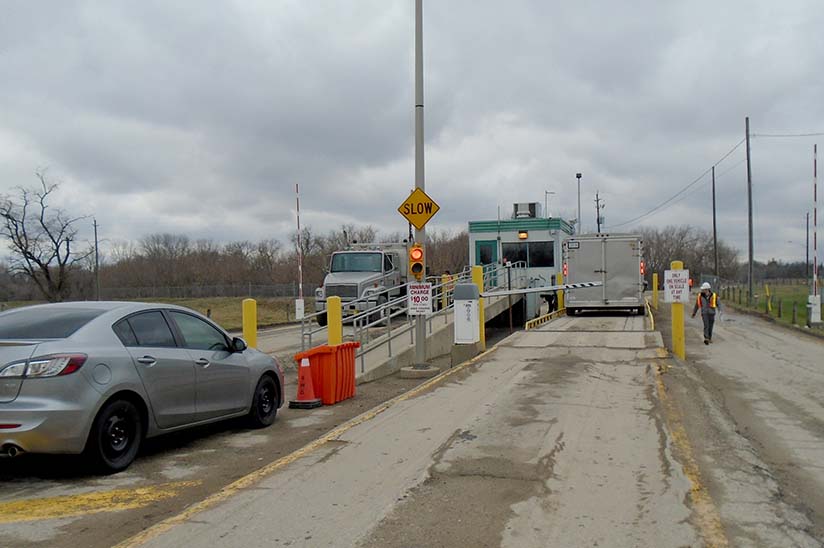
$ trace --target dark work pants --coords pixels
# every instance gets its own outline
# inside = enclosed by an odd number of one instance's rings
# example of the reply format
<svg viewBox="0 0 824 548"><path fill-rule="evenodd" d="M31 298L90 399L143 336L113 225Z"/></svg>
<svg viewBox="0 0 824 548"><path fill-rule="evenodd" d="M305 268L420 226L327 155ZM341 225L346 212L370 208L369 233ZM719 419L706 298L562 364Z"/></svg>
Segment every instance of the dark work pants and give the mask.
<svg viewBox="0 0 824 548"><path fill-rule="evenodd" d="M702 312L702 317L704 328L704 338L711 340L716 315L714 311L712 312Z"/></svg>

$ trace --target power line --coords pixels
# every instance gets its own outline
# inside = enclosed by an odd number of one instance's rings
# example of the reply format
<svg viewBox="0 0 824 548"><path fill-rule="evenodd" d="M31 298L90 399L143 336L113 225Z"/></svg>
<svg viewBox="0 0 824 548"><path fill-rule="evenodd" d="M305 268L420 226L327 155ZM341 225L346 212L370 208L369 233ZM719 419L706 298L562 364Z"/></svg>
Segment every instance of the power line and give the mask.
<svg viewBox="0 0 824 548"><path fill-rule="evenodd" d="M645 213L627 221L609 226L610 229L618 228L627 225L631 224L646 218L674 204L676 199L687 191L699 182L711 172L713 167L716 167L724 161L744 143L745 139L742 139L710 167L672 196L657 205Z"/></svg>
<svg viewBox="0 0 824 548"><path fill-rule="evenodd" d="M824 136L824 132L819 132L815 133L806 133L784 134L766 134L762 133L756 134L751 134L751 137L781 138L807 137Z"/></svg>

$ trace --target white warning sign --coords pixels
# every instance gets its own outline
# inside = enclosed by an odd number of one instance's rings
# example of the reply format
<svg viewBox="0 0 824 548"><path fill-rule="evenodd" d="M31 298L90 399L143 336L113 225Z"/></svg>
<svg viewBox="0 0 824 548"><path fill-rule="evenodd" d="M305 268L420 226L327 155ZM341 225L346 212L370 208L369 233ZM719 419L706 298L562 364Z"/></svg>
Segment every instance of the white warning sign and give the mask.
<svg viewBox="0 0 824 548"><path fill-rule="evenodd" d="M408 314L411 316L424 315L428 315L432 313L432 283L410 283L408 286Z"/></svg>
<svg viewBox="0 0 824 548"><path fill-rule="evenodd" d="M689 304L691 300L689 288L689 270L666 270L664 278L664 303L680 303Z"/></svg>

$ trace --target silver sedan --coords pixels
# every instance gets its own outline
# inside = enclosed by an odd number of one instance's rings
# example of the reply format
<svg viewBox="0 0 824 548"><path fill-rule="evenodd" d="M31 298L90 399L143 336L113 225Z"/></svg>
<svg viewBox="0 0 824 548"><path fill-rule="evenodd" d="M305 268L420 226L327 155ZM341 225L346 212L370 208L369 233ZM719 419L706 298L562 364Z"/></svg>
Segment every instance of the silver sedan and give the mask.
<svg viewBox="0 0 824 548"><path fill-rule="evenodd" d="M270 426L283 402L283 370L274 358L248 347L241 338L232 338L220 327L192 310L177 306L126 302L74 302L31 306L0 313L0 457L13 457L24 452L84 454L103 472L116 472L127 468L137 455L143 439L185 428L245 415L253 428Z"/></svg>

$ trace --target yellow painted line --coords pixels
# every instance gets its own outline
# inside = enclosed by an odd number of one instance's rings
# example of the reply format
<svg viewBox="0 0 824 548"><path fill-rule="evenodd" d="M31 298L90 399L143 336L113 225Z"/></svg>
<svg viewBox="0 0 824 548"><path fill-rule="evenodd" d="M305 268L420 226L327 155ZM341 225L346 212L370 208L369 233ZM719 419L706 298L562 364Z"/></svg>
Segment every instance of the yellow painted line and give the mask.
<svg viewBox="0 0 824 548"><path fill-rule="evenodd" d="M645 305L650 324L650 331L655 331L655 323L654 316L652 312L652 308L649 300L645 298Z"/></svg>
<svg viewBox="0 0 824 548"><path fill-rule="evenodd" d="M207 498L189 507L181 513L166 519L118 544L113 548L131 548L142 545L188 520L198 513L208 509L262 480L276 471L302 458L339 437L349 430L374 418L381 413L401 402L414 397L439 384L452 375L483 358L497 349L497 344L490 349L463 363L444 372L411 390L392 399L352 419L327 433L322 437L287 455L233 482Z"/></svg>
<svg viewBox="0 0 824 548"><path fill-rule="evenodd" d="M700 470L679 411L675 403L668 396L663 382L661 369L656 369L656 380L659 399L663 405L664 413L670 432L672 441L681 458L683 470L691 484L689 496L695 513L697 525L707 547L725 547L729 546L718 511L714 502L702 482Z"/></svg>
<svg viewBox="0 0 824 548"><path fill-rule="evenodd" d="M525 330L530 330L541 325L548 322L556 317L560 317L561 315L565 315L565 309L560 309L531 320L530 320L525 323Z"/></svg>
<svg viewBox="0 0 824 548"><path fill-rule="evenodd" d="M200 480L168 483L138 488L133 488L36 499L29 499L0 503L0 524L3 524L81 516L98 513L119 511L140 508L176 496L182 489L201 484Z"/></svg>

